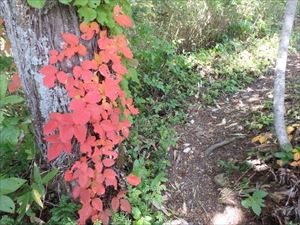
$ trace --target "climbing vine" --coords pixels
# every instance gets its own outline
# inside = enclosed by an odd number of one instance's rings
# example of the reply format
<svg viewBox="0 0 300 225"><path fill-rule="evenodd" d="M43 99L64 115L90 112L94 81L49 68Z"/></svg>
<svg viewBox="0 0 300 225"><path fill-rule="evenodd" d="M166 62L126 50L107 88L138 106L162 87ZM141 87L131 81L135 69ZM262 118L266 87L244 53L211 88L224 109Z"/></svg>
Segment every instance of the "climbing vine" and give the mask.
<svg viewBox="0 0 300 225"><path fill-rule="evenodd" d="M70 98L69 111L64 113L58 112L50 113L49 118L43 128L44 139L49 143L48 150L48 160L53 161L63 153L71 154L74 146L79 146L80 158L65 173L65 181L72 183L72 194L75 199L79 199L82 206L79 212L78 224L83 225L90 219L94 222L99 221L107 225L112 214L111 209L116 212L120 210L129 213L131 209L130 202L125 198L126 192L121 184L121 179L114 167L118 154L116 146L128 137L131 124L131 116L138 114L138 110L134 106L128 87L128 79L136 80L136 74L133 68L128 69L126 65L133 61L133 54L128 46L126 38L122 31L123 28L130 28L133 24L129 16L124 12L124 8L130 9L127 1L93 0L58 0L64 4L71 4L78 7L78 12L84 21L80 24L81 37L71 33L63 33L62 38L64 42L61 49L54 49L49 51L49 64L41 68L40 72L43 76L43 82L46 87L51 88L62 85ZM131 174L125 178L129 184L136 186L141 182L140 178ZM27 1L33 7L40 8L44 6L45 1ZM61 64L72 62L72 69L68 71L63 70Z"/></svg>

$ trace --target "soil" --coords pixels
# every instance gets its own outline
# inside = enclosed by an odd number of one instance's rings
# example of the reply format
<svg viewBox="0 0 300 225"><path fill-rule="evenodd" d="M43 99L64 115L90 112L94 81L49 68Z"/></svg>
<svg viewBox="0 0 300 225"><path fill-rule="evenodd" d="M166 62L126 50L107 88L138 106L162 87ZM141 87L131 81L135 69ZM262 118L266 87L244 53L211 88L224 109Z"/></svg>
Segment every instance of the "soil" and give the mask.
<svg viewBox="0 0 300 225"><path fill-rule="evenodd" d="M220 187L215 180L215 176L224 172L218 165L218 160L229 161L243 161L247 158L249 150L254 147L250 140L257 135L245 127L245 122L249 117L252 112L262 110L266 101L272 101L272 93L274 78L273 73L260 76L253 84L236 94L221 98L216 102L216 106L207 106L198 102L194 103L192 108L189 113L189 122L182 126L178 126L177 130L179 137L178 146L170 150L169 154L172 165L169 171L169 181L166 195L167 199L167 207L172 213L174 217L184 219L191 225L221 225L256 224L275 224L272 222L263 222L255 218L251 212L241 207L240 202L233 191L232 193L229 188ZM299 73L300 55L296 55L289 59L287 74L287 83L292 83L295 78ZM206 156L205 152L210 146L230 139L230 143L214 149L210 155ZM240 181L241 177L233 175L229 178L227 187L231 187L236 183ZM250 176L249 172L246 176ZM224 192L226 196L224 199Z"/></svg>

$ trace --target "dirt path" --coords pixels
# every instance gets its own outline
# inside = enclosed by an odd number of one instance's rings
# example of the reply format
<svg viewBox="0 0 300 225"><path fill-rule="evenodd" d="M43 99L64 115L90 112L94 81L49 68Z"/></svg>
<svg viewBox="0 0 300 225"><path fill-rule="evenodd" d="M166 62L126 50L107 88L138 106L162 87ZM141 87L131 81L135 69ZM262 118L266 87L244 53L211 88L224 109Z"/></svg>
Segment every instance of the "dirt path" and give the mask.
<svg viewBox="0 0 300 225"><path fill-rule="evenodd" d="M241 208L238 200L225 201L220 198L220 188L215 182L214 177L221 172L217 165L217 160L242 160L246 158L247 151L252 147L251 140L253 134L249 133L245 128L245 120L252 111L256 111L263 107L265 100L272 100L272 89L274 78L271 74L259 77L252 85L245 89L234 95L219 99L216 107L210 107L197 103L189 113L189 123L183 126L177 128L179 136L178 148L170 150L170 157L172 164L169 173L169 180L167 196L169 197L167 205L175 217L182 218L189 222L190 225L229 225L248 224L245 214ZM295 76L299 73L299 68L296 64L299 63L299 56L291 58L288 68L288 77ZM205 156L204 151L211 146L225 140L231 140L230 143L214 150L210 156Z"/></svg>

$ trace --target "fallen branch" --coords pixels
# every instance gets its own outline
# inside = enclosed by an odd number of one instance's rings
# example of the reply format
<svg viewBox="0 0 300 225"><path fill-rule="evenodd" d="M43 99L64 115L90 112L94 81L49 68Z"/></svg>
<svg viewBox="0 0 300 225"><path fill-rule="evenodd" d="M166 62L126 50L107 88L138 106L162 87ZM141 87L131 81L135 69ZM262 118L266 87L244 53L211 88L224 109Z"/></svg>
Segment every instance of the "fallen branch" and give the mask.
<svg viewBox="0 0 300 225"><path fill-rule="evenodd" d="M244 137L244 135L240 135L242 136L233 137L225 140L221 142L215 144L211 146L205 150L205 156L209 156L213 151L219 148L229 144L235 141L236 140Z"/></svg>

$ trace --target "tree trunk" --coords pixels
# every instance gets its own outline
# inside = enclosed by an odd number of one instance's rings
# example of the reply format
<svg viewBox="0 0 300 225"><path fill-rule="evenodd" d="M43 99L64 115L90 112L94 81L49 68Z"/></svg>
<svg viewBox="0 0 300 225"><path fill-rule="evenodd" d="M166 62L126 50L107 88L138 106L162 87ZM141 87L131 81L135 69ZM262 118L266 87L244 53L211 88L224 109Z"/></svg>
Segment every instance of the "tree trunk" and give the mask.
<svg viewBox="0 0 300 225"><path fill-rule="evenodd" d="M284 97L285 91L285 77L287 60L288 52L289 41L292 31L293 24L296 12L297 4L297 0L289 0L287 4L284 17L284 21L281 33L277 59L275 72L276 76L274 87L274 100L273 104L274 110L274 122L276 133L279 143L280 147L285 150L291 149L291 145L287 134L284 115L285 115Z"/></svg>
<svg viewBox="0 0 300 225"><path fill-rule="evenodd" d="M42 127L50 112L64 112L68 110L67 106L69 102L66 92L63 88L57 86L53 89L49 89L44 86L42 77L39 71L42 66L48 64L48 50L53 49L60 49L62 41L60 33L69 32L80 35L78 20L74 8L59 4L57 0L47 0L47 5L41 10L37 10L30 7L25 0L0 0L0 16L4 19L7 34L10 41L13 55L26 97L28 105L32 115L33 121L33 126L39 150L40 149L42 158L47 160L47 145L43 140ZM67 155L63 155L53 163L59 167L67 166L64 161L68 159ZM72 66L66 64L61 66L66 70Z"/></svg>

